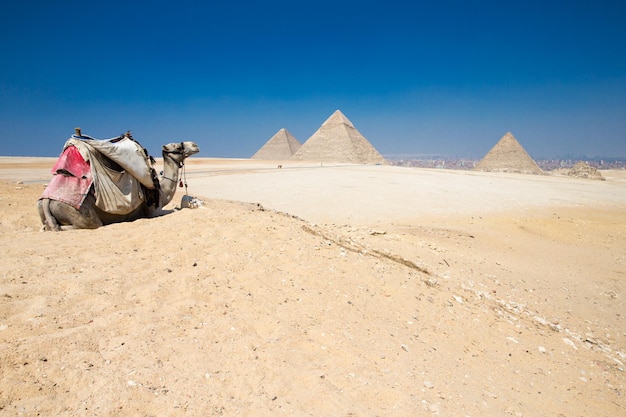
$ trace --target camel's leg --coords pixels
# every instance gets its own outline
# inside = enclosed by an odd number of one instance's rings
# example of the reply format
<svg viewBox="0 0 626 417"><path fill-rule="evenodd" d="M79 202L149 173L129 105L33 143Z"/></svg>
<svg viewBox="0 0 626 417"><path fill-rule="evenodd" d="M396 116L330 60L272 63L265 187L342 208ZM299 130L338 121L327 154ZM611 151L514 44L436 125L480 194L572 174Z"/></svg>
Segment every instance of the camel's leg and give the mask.
<svg viewBox="0 0 626 417"><path fill-rule="evenodd" d="M38 210L43 226L43 230L60 231L59 224L50 211L50 199L45 198L38 201Z"/></svg>
<svg viewBox="0 0 626 417"><path fill-rule="evenodd" d="M78 210L71 206L61 202L52 200L51 205L51 212L54 213L56 218L60 224L70 226L76 229L95 229L103 226L103 223L96 212L95 207L95 197L90 193L85 199L80 209Z"/></svg>
<svg viewBox="0 0 626 417"><path fill-rule="evenodd" d="M40 200L39 209L39 213L44 225L44 230L51 230L56 231L74 228L77 229L95 229L104 225L95 211L93 204L95 200L92 195L88 195L79 211L72 206L56 200L44 199Z"/></svg>

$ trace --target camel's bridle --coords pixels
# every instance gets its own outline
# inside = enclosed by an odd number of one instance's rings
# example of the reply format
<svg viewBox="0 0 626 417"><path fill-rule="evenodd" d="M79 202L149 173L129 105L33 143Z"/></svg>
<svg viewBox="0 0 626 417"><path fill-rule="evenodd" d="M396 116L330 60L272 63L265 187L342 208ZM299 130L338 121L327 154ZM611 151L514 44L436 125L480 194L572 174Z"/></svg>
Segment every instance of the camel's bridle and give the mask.
<svg viewBox="0 0 626 417"><path fill-rule="evenodd" d="M186 176L186 171L184 161L185 158L189 157L189 154L186 153L185 150L184 142L180 142L181 149L172 151L163 151L169 154L182 155L183 159L179 163L179 170L182 169L183 173L179 186L182 187L184 183L185 190L185 194L187 194L187 188L188 186ZM172 179L163 175L163 178L167 179L173 182L176 181Z"/></svg>

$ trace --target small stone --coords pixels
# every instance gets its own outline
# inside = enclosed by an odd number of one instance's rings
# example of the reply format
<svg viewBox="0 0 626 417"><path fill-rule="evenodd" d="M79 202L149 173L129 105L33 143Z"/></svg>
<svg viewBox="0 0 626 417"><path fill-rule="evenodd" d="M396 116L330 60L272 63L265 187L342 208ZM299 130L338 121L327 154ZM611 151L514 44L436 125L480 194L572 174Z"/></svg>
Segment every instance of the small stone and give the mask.
<svg viewBox="0 0 626 417"><path fill-rule="evenodd" d="M571 340L567 338L566 338L561 339L567 344L576 350L578 350L574 343L574 342L571 341Z"/></svg>
<svg viewBox="0 0 626 417"><path fill-rule="evenodd" d="M438 415L440 412L441 411L439 403L431 403L430 405L429 403L428 409L430 412L436 415Z"/></svg>

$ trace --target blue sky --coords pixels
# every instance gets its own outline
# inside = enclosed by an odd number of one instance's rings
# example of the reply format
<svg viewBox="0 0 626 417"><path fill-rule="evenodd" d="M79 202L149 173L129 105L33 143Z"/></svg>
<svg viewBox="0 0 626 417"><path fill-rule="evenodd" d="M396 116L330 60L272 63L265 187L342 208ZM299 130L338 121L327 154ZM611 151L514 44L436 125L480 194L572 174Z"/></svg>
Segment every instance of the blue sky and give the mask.
<svg viewBox="0 0 626 417"><path fill-rule="evenodd" d="M533 157L572 156L626 157L626 2L620 1L394 1L195 1L61 1L10 2L0 7L0 155L56 156L76 125L95 138L109 138L129 130L155 156L160 156L160 145L174 141L195 140L203 157L249 157L282 127L303 143L338 108L382 154L431 154L481 158L509 130Z"/></svg>

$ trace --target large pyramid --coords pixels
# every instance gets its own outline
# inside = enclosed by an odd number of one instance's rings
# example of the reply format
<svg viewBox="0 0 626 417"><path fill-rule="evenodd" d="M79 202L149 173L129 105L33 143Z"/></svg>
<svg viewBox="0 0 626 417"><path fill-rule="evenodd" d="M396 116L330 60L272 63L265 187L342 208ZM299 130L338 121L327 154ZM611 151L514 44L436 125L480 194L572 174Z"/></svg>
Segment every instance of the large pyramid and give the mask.
<svg viewBox="0 0 626 417"><path fill-rule="evenodd" d="M291 159L292 156L302 145L291 133L284 128L282 128L263 145L252 157L252 159L269 160L280 160Z"/></svg>
<svg viewBox="0 0 626 417"><path fill-rule="evenodd" d="M507 132L474 168L475 170L482 171L512 172L528 174L542 174L543 172L510 132Z"/></svg>
<svg viewBox="0 0 626 417"><path fill-rule="evenodd" d="M365 164L381 164L385 162L384 158L354 126L350 121L340 110L336 110L306 142L302 146L293 156L292 159L304 161Z"/></svg>

